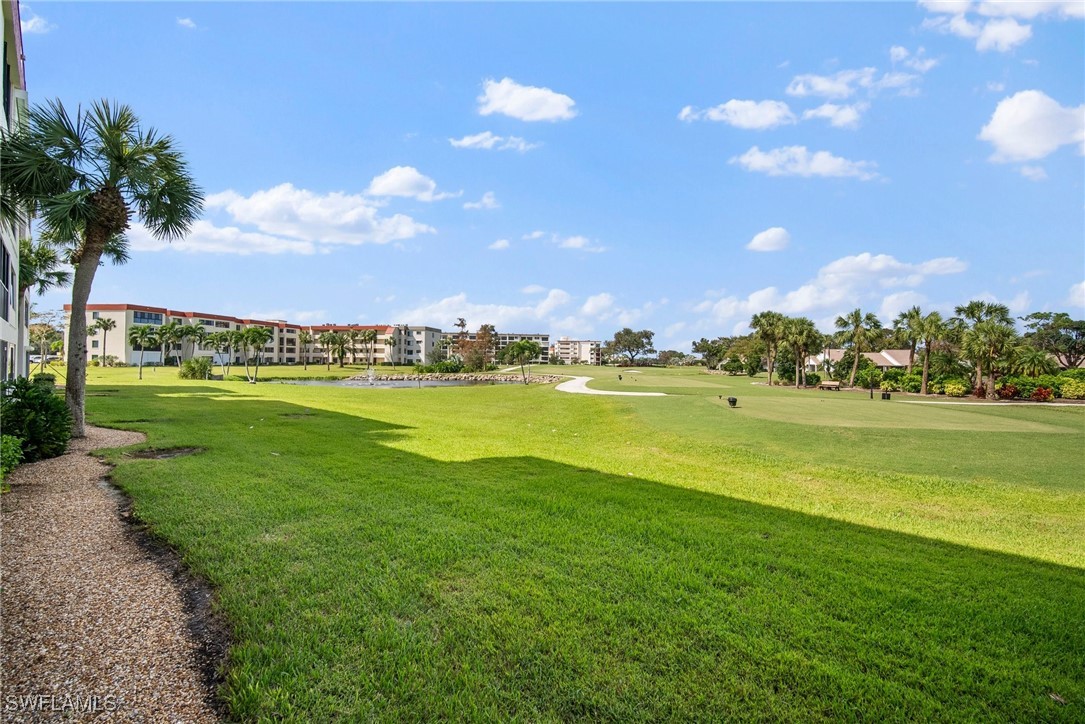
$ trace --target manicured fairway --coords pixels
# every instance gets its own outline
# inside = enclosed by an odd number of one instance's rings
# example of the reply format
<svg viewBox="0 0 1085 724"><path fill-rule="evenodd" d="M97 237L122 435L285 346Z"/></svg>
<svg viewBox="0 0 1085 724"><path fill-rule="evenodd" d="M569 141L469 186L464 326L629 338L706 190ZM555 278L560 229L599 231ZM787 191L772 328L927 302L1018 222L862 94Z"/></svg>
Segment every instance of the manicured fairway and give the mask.
<svg viewBox="0 0 1085 724"><path fill-rule="evenodd" d="M94 423L145 430L151 447L198 446L204 453L167 460L132 460L114 452L116 481L135 498L135 510L218 588L219 604L237 634L224 695L238 718L430 720L435 718L553 720L808 719L1077 721L1085 718L1085 489L1085 409L946 409L874 402L846 393L820 404L818 394L749 386L749 380L663 370L596 385L678 393L667 398L611 398L557 393L551 386L380 390L190 382L167 378L162 372L137 384L134 370L92 370L88 415ZM717 397L737 389L742 406L732 411ZM833 425L865 415L882 423ZM896 427L882 410L902 416Z"/></svg>

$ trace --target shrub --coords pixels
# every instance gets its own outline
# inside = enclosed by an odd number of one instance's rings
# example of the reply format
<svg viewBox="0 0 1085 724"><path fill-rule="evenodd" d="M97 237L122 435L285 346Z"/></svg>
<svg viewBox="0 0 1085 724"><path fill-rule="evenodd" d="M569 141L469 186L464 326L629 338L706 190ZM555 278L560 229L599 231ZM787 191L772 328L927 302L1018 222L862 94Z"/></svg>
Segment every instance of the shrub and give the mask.
<svg viewBox="0 0 1085 724"><path fill-rule="evenodd" d="M1016 399L1020 394L1018 388L1013 383L1005 383L1000 386L997 389L998 394L1001 399Z"/></svg>
<svg viewBox="0 0 1085 724"><path fill-rule="evenodd" d="M1074 369L1069 369L1061 371L1057 376L1061 378L1066 378L1085 383L1085 368L1078 368ZM1063 384L1065 384L1064 380Z"/></svg>
<svg viewBox="0 0 1085 724"><path fill-rule="evenodd" d="M806 386L816 386L821 383L822 380L821 375L815 372L807 372L805 376Z"/></svg>
<svg viewBox="0 0 1085 724"><path fill-rule="evenodd" d="M10 473L23 460L22 442L18 437L11 435L0 436L0 480L5 479Z"/></svg>
<svg viewBox="0 0 1085 724"><path fill-rule="evenodd" d="M901 389L899 385L901 380L905 375L905 370L897 368L892 368L885 371L882 375L882 382L888 382L898 385L894 388L898 390Z"/></svg>
<svg viewBox="0 0 1085 724"><path fill-rule="evenodd" d="M50 373L39 373L33 376L33 383L44 387L51 390L55 387L56 376Z"/></svg>
<svg viewBox="0 0 1085 724"><path fill-rule="evenodd" d="M976 385L972 390L972 396L978 398L986 398L986 387L983 385Z"/></svg>
<svg viewBox="0 0 1085 724"><path fill-rule="evenodd" d="M5 382L0 387L0 417L2 417L5 431L20 438L24 461L31 462L63 454L71 434L72 421L70 413L64 401L50 389L33 383L23 377Z"/></svg>
<svg viewBox="0 0 1085 724"><path fill-rule="evenodd" d="M882 377L881 371L875 367L872 366L858 371L855 378L855 386L860 388L879 387Z"/></svg>
<svg viewBox="0 0 1085 724"><path fill-rule="evenodd" d="M1030 398L1031 400L1039 402L1048 402L1054 398L1054 394L1052 390L1046 387L1036 387Z"/></svg>
<svg viewBox="0 0 1085 724"><path fill-rule="evenodd" d="M883 391L900 391L901 388L898 380L892 379L887 379L883 377L879 387Z"/></svg>
<svg viewBox="0 0 1085 724"><path fill-rule="evenodd" d="M899 379L900 388L902 391L910 393L917 393L920 391L922 384L922 380L921 375L915 374L908 375L905 375Z"/></svg>
<svg viewBox="0 0 1085 724"><path fill-rule="evenodd" d="M100 360L96 359L92 359L89 363L89 366L94 367L99 367L101 364Z"/></svg>
<svg viewBox="0 0 1085 724"><path fill-rule="evenodd" d="M964 397L969 391L969 387L965 382L958 380L952 380L944 382L943 389L945 394L952 397Z"/></svg>
<svg viewBox="0 0 1085 724"><path fill-rule="evenodd" d="M1062 381L1062 397L1065 399L1085 399L1085 381L1081 381L1071 378Z"/></svg>
<svg viewBox="0 0 1085 724"><path fill-rule="evenodd" d="M212 371L212 360L208 357L193 357L183 363L177 375L182 379L193 380L206 380Z"/></svg>
<svg viewBox="0 0 1085 724"><path fill-rule="evenodd" d="M928 379L928 394L945 394L945 388L944 390L945 383L940 379L932 380Z"/></svg>

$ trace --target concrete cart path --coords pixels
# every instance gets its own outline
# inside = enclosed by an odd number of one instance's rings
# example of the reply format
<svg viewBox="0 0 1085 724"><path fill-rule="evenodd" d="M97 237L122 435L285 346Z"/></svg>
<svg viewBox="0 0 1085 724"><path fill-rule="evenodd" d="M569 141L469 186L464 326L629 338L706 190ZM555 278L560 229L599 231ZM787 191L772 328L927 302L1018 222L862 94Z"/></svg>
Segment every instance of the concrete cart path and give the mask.
<svg viewBox="0 0 1085 724"><path fill-rule="evenodd" d="M599 390L588 388L586 384L595 378L584 376L577 376L557 385L555 389L564 392L580 394L606 395L615 396L650 396L655 397L662 396L666 396L666 393L656 392L636 392Z"/></svg>

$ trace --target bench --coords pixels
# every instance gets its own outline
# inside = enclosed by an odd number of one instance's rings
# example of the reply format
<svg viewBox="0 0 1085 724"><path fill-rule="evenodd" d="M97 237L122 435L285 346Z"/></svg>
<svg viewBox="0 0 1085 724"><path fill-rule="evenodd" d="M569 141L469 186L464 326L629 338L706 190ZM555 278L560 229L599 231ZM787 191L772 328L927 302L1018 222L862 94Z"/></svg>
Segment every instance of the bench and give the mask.
<svg viewBox="0 0 1085 724"><path fill-rule="evenodd" d="M835 390L839 390L842 384L838 381L824 381L817 384L817 389Z"/></svg>

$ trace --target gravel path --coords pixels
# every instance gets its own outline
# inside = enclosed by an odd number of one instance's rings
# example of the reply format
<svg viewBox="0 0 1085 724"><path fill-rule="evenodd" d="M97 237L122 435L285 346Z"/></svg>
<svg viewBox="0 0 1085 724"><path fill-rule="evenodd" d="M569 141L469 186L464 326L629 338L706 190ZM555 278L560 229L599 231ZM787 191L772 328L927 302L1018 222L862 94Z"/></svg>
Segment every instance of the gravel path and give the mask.
<svg viewBox="0 0 1085 724"><path fill-rule="evenodd" d="M666 396L666 393L656 392L612 391L594 389L587 387L587 383L595 378L584 376L576 376L556 386L556 390L564 392L582 394L604 395L619 396Z"/></svg>
<svg viewBox="0 0 1085 724"><path fill-rule="evenodd" d="M206 701L206 691L198 661L198 649L189 636L184 603L170 576L135 542L122 520L117 498L102 481L110 468L86 453L90 450L134 444L144 440L142 434L87 427L87 438L72 441L67 455L19 467L9 479L12 489L0 502L2 527L0 615L0 716L4 722L74 720L157 722L213 722L218 720Z"/></svg>

